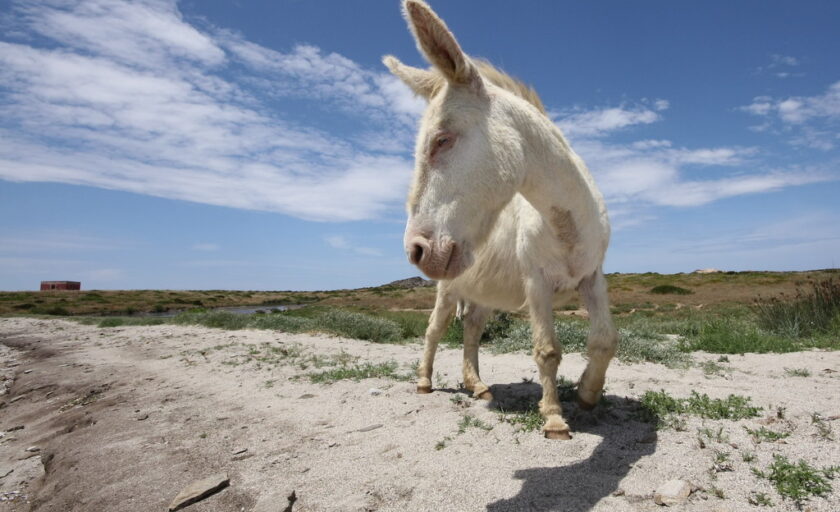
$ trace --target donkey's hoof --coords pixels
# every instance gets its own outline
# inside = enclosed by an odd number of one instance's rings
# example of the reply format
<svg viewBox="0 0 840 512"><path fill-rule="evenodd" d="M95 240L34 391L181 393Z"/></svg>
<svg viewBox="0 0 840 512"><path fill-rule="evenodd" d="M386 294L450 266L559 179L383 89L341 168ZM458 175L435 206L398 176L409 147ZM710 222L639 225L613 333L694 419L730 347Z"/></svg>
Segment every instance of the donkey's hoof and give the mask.
<svg viewBox="0 0 840 512"><path fill-rule="evenodd" d="M563 430L548 430L544 431L545 438L555 440L571 440L572 436L568 428Z"/></svg>
<svg viewBox="0 0 840 512"><path fill-rule="evenodd" d="M476 398L483 400L490 401L494 400L493 399L493 394L488 390L486 390L476 395Z"/></svg>
<svg viewBox="0 0 840 512"><path fill-rule="evenodd" d="M432 390L431 386L422 386L418 385L416 389L417 393L420 394L428 394L432 392Z"/></svg>

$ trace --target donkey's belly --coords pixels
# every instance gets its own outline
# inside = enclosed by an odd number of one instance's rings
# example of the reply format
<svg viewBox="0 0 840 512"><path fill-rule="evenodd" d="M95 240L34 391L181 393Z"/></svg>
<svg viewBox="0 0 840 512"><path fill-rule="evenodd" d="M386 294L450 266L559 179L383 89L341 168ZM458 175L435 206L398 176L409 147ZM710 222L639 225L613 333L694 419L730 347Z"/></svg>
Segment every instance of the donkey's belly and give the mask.
<svg viewBox="0 0 840 512"><path fill-rule="evenodd" d="M470 274L481 274L481 271L473 271L476 265L450 283L450 289L458 296L469 301L492 309L508 311L516 311L524 308L526 304L524 287L519 276L496 276L489 278L482 276L477 277Z"/></svg>

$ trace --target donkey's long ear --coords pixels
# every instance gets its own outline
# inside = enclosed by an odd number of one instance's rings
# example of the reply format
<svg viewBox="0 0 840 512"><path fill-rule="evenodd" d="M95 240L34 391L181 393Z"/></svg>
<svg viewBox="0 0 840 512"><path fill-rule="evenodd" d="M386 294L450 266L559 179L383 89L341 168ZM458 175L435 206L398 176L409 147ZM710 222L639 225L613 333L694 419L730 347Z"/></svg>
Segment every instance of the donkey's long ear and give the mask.
<svg viewBox="0 0 840 512"><path fill-rule="evenodd" d="M460 47L455 38L444 23L423 0L405 0L403 6L405 15L409 23L410 28L418 44L418 48L435 67L451 82L456 84L481 86L480 76L476 68Z"/></svg>
<svg viewBox="0 0 840 512"><path fill-rule="evenodd" d="M441 86L443 81L439 75L431 71L413 67L404 64L396 58L390 55L383 56L383 63L388 67L390 71L409 87L414 93L427 99L431 98Z"/></svg>

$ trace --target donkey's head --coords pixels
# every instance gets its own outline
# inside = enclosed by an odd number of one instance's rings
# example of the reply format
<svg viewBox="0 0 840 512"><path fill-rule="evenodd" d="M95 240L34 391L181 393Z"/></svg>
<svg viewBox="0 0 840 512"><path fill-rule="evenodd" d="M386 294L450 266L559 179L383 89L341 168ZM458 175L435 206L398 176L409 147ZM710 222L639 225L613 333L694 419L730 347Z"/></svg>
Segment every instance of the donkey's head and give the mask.
<svg viewBox="0 0 840 512"><path fill-rule="evenodd" d="M471 265L473 252L482 246L503 207L511 200L521 180L521 142L510 118L510 109L504 108L505 93L482 76L479 63L466 56L444 22L421 0L404 0L404 12L419 49L433 67L427 70L406 66L390 55L382 59L387 67L416 93L429 101L428 106L422 118L416 143L414 176L407 203L408 217L404 242L409 261L433 279L453 279Z"/></svg>

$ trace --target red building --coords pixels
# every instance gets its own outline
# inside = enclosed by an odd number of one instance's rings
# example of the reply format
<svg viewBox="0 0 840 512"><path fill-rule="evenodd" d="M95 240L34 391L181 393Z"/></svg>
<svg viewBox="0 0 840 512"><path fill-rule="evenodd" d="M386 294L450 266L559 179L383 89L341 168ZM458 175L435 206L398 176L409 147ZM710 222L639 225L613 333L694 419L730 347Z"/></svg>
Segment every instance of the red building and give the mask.
<svg viewBox="0 0 840 512"><path fill-rule="evenodd" d="M70 281L42 281L40 285L40 291L61 290L80 290L81 284L80 282Z"/></svg>

